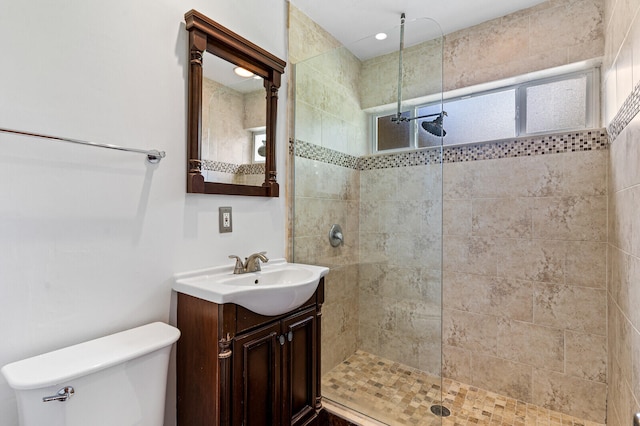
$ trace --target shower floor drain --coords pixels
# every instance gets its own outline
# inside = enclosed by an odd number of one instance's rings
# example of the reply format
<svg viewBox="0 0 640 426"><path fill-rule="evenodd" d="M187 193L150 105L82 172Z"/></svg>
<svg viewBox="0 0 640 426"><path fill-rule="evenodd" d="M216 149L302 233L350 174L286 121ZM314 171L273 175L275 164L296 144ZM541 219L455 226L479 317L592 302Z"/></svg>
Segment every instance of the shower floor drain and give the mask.
<svg viewBox="0 0 640 426"><path fill-rule="evenodd" d="M431 412L437 416L444 417L450 416L451 413L449 409L441 405L432 405L430 408Z"/></svg>

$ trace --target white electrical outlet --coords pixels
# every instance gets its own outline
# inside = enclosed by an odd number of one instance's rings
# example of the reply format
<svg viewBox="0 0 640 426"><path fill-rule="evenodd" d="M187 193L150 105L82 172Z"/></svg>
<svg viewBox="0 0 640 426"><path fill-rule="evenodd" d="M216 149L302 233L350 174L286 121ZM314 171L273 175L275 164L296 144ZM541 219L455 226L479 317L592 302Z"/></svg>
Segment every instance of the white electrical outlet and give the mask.
<svg viewBox="0 0 640 426"><path fill-rule="evenodd" d="M232 207L219 207L219 233L227 233L232 232Z"/></svg>

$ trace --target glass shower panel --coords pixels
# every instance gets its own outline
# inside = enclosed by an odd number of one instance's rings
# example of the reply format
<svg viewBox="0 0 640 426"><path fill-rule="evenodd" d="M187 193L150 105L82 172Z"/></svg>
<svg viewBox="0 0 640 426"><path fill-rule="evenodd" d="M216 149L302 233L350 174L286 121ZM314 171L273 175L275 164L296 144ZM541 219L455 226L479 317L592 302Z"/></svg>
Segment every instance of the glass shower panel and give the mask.
<svg viewBox="0 0 640 426"><path fill-rule="evenodd" d="M359 252L358 235L359 193L359 173L353 160L357 154L358 145L365 145L366 115L359 107L357 80L358 59L345 48L338 48L295 65L295 106L293 256L295 262L323 265L331 268L330 276L325 279L325 302L323 312L323 342L322 371L328 371L356 352L358 335L357 286ZM332 224L340 224L344 237L344 244L334 248L330 245L328 235Z"/></svg>
<svg viewBox="0 0 640 426"><path fill-rule="evenodd" d="M372 116L395 109L397 105L399 26L387 31L396 49L371 57L355 56L359 46L343 46L295 64L294 194L293 243L294 261L328 266L332 269L325 281L325 300L322 318L322 390L324 401L341 405L387 424L439 425L442 419L431 411L432 406L441 404L442 239L442 142L430 148L404 150L372 155ZM428 19L407 18L405 30L408 40L414 40L419 29L431 39L404 44L401 112L412 116L416 105L442 100L442 38L436 23ZM341 224L345 244L334 248L329 244L328 233L332 224Z"/></svg>

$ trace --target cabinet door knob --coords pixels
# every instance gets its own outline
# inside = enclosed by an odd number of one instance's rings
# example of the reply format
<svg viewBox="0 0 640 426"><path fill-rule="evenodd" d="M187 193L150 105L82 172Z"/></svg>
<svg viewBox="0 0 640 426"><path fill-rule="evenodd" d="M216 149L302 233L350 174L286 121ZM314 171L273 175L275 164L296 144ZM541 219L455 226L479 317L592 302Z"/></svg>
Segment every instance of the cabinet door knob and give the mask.
<svg viewBox="0 0 640 426"><path fill-rule="evenodd" d="M290 343L293 339L293 335L292 331L289 331L287 337L287 338Z"/></svg>
<svg viewBox="0 0 640 426"><path fill-rule="evenodd" d="M279 342L281 346L285 344L285 339L284 335L280 335L279 338Z"/></svg>

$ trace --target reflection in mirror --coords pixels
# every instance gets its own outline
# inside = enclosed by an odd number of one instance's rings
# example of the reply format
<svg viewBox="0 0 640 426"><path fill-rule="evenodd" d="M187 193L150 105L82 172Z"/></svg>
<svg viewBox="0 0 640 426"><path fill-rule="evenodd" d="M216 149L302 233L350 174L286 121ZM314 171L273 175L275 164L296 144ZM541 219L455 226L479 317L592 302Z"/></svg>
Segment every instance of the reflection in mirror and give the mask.
<svg viewBox="0 0 640 426"><path fill-rule="evenodd" d="M238 75L237 66L206 52L203 58L202 113L201 152L203 164L203 172L206 180L224 183L248 185L261 185L264 180L266 147L266 92L264 86L264 79L249 72L244 76Z"/></svg>
<svg viewBox="0 0 640 426"><path fill-rule="evenodd" d="M189 33L189 104L187 142L188 167L187 180L187 192L194 193L279 197L279 187L277 179L275 148L278 94L286 62L280 59L225 27L194 10L185 13L186 29ZM249 72L242 80L231 80L239 67Z"/></svg>

